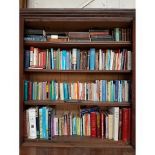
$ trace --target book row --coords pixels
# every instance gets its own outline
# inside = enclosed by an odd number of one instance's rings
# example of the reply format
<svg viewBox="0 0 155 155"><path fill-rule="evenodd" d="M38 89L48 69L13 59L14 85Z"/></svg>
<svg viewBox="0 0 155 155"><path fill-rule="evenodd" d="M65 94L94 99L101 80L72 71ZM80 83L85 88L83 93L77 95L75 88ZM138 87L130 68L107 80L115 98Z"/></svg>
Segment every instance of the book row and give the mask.
<svg viewBox="0 0 155 155"><path fill-rule="evenodd" d="M130 112L130 108L124 108L120 109L119 107L115 107L111 108L108 110L104 111L96 107L94 108L86 109L82 109L80 110L80 114L76 113L68 112L67 111L62 114L57 114L55 110L56 109L54 109L50 107L45 107L37 108L39 107L32 108L32 107L26 110L25 127L25 136L29 139L47 139L51 140L54 136L70 135L70 136L74 135L83 136L88 136L101 138L112 139L115 141L122 140L126 143L130 143L130 119L131 115Z"/></svg>
<svg viewBox="0 0 155 155"><path fill-rule="evenodd" d="M40 29L26 29L25 32L24 36L24 40L35 41L43 41L60 42L68 42L66 41L74 42L83 41L87 42L94 41L130 41L131 39L131 29L129 28L114 28L110 29L93 29L83 32L51 32Z"/></svg>
<svg viewBox="0 0 155 155"><path fill-rule="evenodd" d="M119 49L115 50L109 49L104 50L100 49L98 50L94 48L90 48L90 50L83 50L75 48L68 50L63 49L63 50L58 49L56 50L52 48L50 49L42 50L38 48L32 47L30 47L30 50L25 50L25 60L24 58L25 64L25 69L42 69L63 70L131 70L132 66L131 67L132 61L132 53L130 50L124 49Z"/></svg>
<svg viewBox="0 0 155 155"><path fill-rule="evenodd" d="M50 81L39 82L33 81L29 81L25 80L24 83L24 99L25 101L30 100L66 100L64 101L71 100L79 100L94 101L98 101L107 102L105 101L114 102L129 102L131 97L130 92L130 81L126 80L113 80L109 81L105 80L96 80L93 82L73 82L69 83L65 82L58 82L54 80Z"/></svg>

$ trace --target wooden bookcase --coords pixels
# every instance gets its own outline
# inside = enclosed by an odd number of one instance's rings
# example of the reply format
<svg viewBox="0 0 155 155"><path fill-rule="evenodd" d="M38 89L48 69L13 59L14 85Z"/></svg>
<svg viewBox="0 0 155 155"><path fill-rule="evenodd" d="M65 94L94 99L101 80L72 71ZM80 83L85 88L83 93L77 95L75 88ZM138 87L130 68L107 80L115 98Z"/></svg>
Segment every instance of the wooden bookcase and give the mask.
<svg viewBox="0 0 155 155"><path fill-rule="evenodd" d="M123 155L123 152L131 150L135 150L135 109L136 105L135 82L135 75L136 71L135 64L135 57L136 53L135 48L135 10L107 9L88 9L83 10L75 9L21 9L20 12L20 80L20 101L19 99L20 107L20 146L25 146L30 147L34 146L40 148L46 148L57 149L56 154L65 154L63 149L75 149L74 154L78 154L82 153L87 154L87 152L98 153L103 153L103 151L111 152L108 154L112 154ZM99 107L106 108L115 106L120 107L131 107L131 144L123 144L121 141L115 142L111 140L105 140L94 138L93 140L88 137L79 137L63 136L55 138L51 141L52 140L29 140L24 138L24 113L25 109L31 106L37 106L43 105L54 106L54 107L62 110L66 108L78 110L82 107L90 107L96 105L96 103L88 101L83 102L79 104L69 103L65 103L62 101L57 101L53 102L49 101L24 101L24 79L31 80L35 80L39 81L56 79L60 81L83 81L99 79L115 80L116 79L132 80L132 96L131 103L103 103L101 102L97 104ZM132 71L97 71L75 70L77 71L69 70L62 71L58 70L24 70L24 48L31 46L45 48L56 47L73 48L71 47L84 48L89 49L90 47L101 48L127 48L131 49L132 53ZM124 42L123 41L117 42L113 41L99 42L62 42L58 43L44 42L38 42L24 41L24 32L25 28L38 28L55 31L86 31L93 27L103 28L124 27L130 27L132 31L132 40Z"/></svg>

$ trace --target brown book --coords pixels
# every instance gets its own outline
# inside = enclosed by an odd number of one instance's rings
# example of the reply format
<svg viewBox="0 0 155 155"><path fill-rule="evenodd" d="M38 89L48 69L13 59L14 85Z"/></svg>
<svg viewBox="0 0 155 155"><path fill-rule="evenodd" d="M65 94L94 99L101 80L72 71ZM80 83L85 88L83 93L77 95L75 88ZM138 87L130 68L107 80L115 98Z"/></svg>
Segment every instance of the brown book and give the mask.
<svg viewBox="0 0 155 155"><path fill-rule="evenodd" d="M59 39L48 38L47 41L52 42L67 42L68 40L68 38L57 38Z"/></svg>
<svg viewBox="0 0 155 155"><path fill-rule="evenodd" d="M100 113L98 112L96 113L97 117L97 137L100 138L101 136L101 132L100 119Z"/></svg>
<svg viewBox="0 0 155 155"><path fill-rule="evenodd" d="M89 39L90 37L89 36L89 32L70 32L68 33L69 39L77 39L75 38L80 39Z"/></svg>
<svg viewBox="0 0 155 155"><path fill-rule="evenodd" d="M81 61L80 65L80 69L84 69L82 68L83 62L83 52L81 50L80 55L80 63Z"/></svg>

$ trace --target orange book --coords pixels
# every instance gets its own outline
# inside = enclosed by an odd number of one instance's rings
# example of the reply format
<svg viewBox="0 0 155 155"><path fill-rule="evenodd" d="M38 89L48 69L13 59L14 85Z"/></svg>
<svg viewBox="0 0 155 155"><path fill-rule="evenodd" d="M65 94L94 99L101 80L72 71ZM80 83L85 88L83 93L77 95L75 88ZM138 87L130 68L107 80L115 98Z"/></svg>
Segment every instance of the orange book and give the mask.
<svg viewBox="0 0 155 155"><path fill-rule="evenodd" d="M74 83L74 99L77 99L77 83Z"/></svg>

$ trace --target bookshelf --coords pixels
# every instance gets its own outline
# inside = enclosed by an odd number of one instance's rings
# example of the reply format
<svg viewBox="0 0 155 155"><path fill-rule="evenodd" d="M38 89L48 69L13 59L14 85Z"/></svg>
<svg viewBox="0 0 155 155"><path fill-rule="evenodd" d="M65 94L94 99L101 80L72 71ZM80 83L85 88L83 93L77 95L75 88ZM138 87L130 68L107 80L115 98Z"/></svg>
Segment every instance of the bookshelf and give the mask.
<svg viewBox="0 0 155 155"><path fill-rule="evenodd" d="M55 154L65 154L63 151L64 148L74 149L76 148L75 152L77 151L78 154L89 151L94 151L94 154L98 152L97 149L110 151L109 155L114 153L119 155L123 155L127 151L132 150L134 153L135 147L135 109L136 105L135 82L136 73L135 64L135 57L136 53L135 48L135 10L107 9L102 10L100 9L95 10L95 9L82 10L76 9L20 9L20 102L20 146L34 147L43 148L47 148L55 149L57 153ZM28 107L47 106L53 107L57 110L64 111L69 109L71 111L78 111L82 108L93 107L97 106L104 109L107 109L111 107L119 107L121 108L126 107L131 108L131 140L130 144L125 144L120 140L116 141L85 136L56 136L51 140L45 140L37 139L33 140L25 138L24 133L24 112ZM109 48L113 49L122 48L126 48L132 50L132 70L65 70L37 69L24 69L24 49L31 46L37 47L42 49L49 48L64 48L68 49L73 48L82 48L86 49L95 48L99 49L100 48L106 49ZM79 104L72 102L67 102L60 100L55 101L45 100L32 100L24 101L24 80L41 81L47 81L54 80L71 82L74 81L92 81L97 79L99 80L103 79L108 80L129 80L132 82L131 87L131 100L128 102L106 102L84 101L79 101ZM101 28L127 27L131 28L131 33L132 37L131 41L111 41L87 42L83 41L79 42L52 42L46 41L42 42L36 41L24 41L24 32L26 28L35 28L40 29L51 30L56 32L67 31L76 31L81 32L86 31L94 27ZM84 149L88 149L87 151Z"/></svg>

